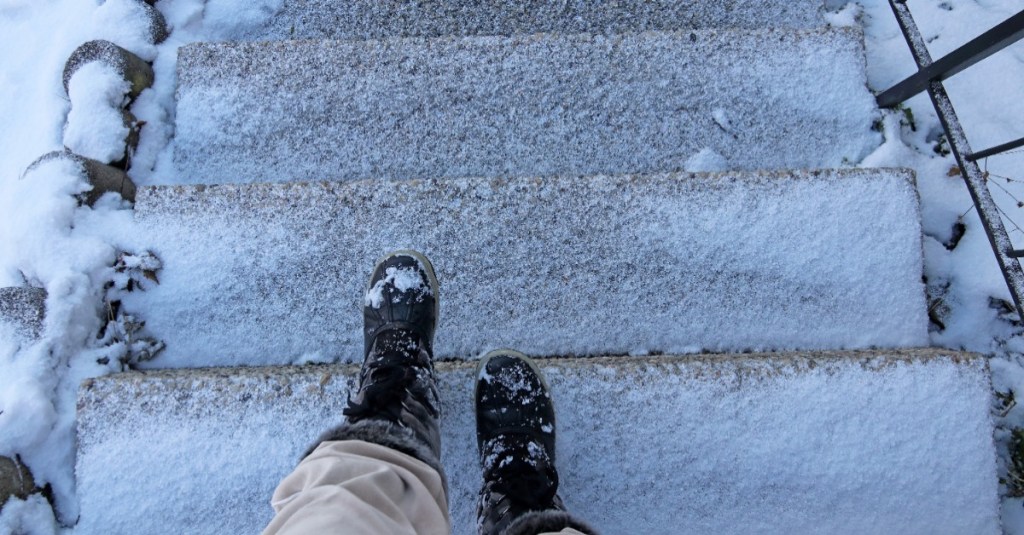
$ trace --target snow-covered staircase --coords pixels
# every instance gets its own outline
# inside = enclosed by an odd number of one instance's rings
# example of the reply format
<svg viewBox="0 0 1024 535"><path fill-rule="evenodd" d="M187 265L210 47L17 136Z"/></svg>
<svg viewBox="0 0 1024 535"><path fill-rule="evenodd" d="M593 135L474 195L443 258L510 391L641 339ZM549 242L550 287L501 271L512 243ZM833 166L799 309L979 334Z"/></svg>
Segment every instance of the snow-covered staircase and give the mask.
<svg viewBox="0 0 1024 535"><path fill-rule="evenodd" d="M994 533L999 527L987 366L979 356L909 348L928 344L918 203L911 174L901 170L823 169L858 160L878 142L859 31L824 27L821 2L405 2L294 0L255 39L304 38L299 41L200 43L181 48L174 158L183 186L140 187L137 196L137 237L163 261L159 284L125 298L122 306L146 320L146 333L168 343L163 356L147 366L189 368L124 374L92 380L80 390L78 473L82 532L138 532L138 526L168 526L189 533L253 532L268 521L270 490L320 429L337 420L356 365L286 366L324 360L358 363L361 291L374 260L391 249L416 248L433 259L442 288L437 350L446 413L443 422L455 533L469 533L478 475L472 441L471 361L488 349L509 345L544 359L556 395L564 494L570 506L607 532L884 532ZM703 351L748 353L741 356L696 355ZM112 469L125 484L109 486Z"/></svg>

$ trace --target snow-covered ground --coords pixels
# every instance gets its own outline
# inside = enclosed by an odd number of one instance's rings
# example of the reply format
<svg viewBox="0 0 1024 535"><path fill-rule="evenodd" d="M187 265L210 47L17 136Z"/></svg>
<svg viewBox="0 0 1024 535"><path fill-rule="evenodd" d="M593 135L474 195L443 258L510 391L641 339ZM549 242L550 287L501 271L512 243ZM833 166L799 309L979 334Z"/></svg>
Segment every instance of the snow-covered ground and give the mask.
<svg viewBox="0 0 1024 535"><path fill-rule="evenodd" d="M22 346L11 333L0 332L0 455L19 455L31 468L38 482L51 484L56 504L55 515L46 500L38 496L9 503L0 515L0 533L54 533L74 524L78 514L74 478L75 393L80 380L120 370L120 361L138 357L139 347L128 347L122 330L110 328L100 338L105 296L125 287L128 277L145 278L144 256L121 257L121 268L112 268L122 252L142 253L122 230L133 223L130 206L109 195L92 207L78 207L73 196L88 187L74 167L56 160L21 175L38 156L68 144L99 158L115 160L123 126L112 111L125 97L125 88L101 68L79 74L65 96L61 78L65 60L79 44L92 39L109 39L153 63L157 82L134 102L130 111L145 124L130 175L139 185L174 181L168 149L174 100L176 48L191 41L229 38L262 21L280 7L281 0L160 0L157 4L173 31L168 41L153 45L147 32L144 12L135 0L0 0L0 125L0 230L0 287L32 285L46 288L49 294L43 340ZM1024 424L1024 409L1007 400L1024 386L1024 337L1015 313L1004 308L1010 299L988 243L951 156L944 155L941 128L926 95L918 95L901 110L885 112L880 127L887 141L859 165L915 168L922 205L926 272L935 324L931 344L992 355L993 382L1006 406L996 408L998 441L1004 465L1011 466L1012 430ZM946 82L973 147L977 150L1024 136L1024 41ZM910 6L936 59L1020 10L1020 0L910 0ZM885 0L862 0L829 17L835 25L863 24L866 34L869 86L882 91L914 71L913 61ZM1024 212L1017 199L1024 200L1024 150L982 162L1014 243L1024 247ZM1002 516L1008 533L1024 533L1024 504L1020 498L1006 497ZM1007 495L1024 489L1008 485Z"/></svg>

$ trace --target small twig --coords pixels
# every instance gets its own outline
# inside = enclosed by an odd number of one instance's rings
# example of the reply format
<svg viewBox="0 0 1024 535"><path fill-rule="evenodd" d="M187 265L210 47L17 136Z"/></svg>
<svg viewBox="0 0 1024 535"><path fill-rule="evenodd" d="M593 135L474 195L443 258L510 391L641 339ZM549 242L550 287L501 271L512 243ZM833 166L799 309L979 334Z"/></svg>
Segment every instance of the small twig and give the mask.
<svg viewBox="0 0 1024 535"><path fill-rule="evenodd" d="M992 174L991 176L996 178L1003 179L1006 183L1007 185L1019 183L1024 183L1024 181L1000 175Z"/></svg>
<svg viewBox="0 0 1024 535"><path fill-rule="evenodd" d="M1015 196L1006 188L1000 184L996 181L990 181L990 183L995 185L998 187L1013 199L1018 205L1018 207L1022 207L1022 201ZM999 176L997 175L990 175L993 176Z"/></svg>
<svg viewBox="0 0 1024 535"><path fill-rule="evenodd" d="M996 205L997 210L1015 227L1018 232L1024 233L1024 229L1023 229L1017 224L1013 220L1002 208Z"/></svg>

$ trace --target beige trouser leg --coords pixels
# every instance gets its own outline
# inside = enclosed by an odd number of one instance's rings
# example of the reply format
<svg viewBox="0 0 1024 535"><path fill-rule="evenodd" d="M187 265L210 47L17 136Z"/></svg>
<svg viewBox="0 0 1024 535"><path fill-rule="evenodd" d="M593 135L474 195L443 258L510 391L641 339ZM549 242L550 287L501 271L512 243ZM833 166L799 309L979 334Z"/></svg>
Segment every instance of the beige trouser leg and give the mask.
<svg viewBox="0 0 1024 535"><path fill-rule="evenodd" d="M415 458L383 446L360 440L323 442L296 467L294 471L283 479L275 491L271 503L277 514L263 534L326 534L335 533L358 534L446 534L450 532L447 502L441 477L436 470Z"/></svg>
<svg viewBox="0 0 1024 535"><path fill-rule="evenodd" d="M413 457L380 445L357 440L323 442L281 481L274 493L271 503L276 515L263 534L404 534L445 535L450 533L447 499L441 475L427 464ZM574 529L564 529L558 535L582 534Z"/></svg>

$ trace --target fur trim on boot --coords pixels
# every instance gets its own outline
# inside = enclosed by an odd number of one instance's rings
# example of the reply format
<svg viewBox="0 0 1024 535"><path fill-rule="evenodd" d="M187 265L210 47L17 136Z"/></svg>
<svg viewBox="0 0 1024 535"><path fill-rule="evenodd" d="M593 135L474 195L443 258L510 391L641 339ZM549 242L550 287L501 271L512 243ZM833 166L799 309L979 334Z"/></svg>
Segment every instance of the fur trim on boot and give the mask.
<svg viewBox="0 0 1024 535"><path fill-rule="evenodd" d="M303 459L315 450L322 442L331 441L359 440L384 446L409 455L429 465L441 474L442 480L446 482L445 473L439 459L435 456L430 447L422 442L413 431L384 420L377 420L363 420L353 424L346 422L323 433L311 447L304 454Z"/></svg>
<svg viewBox="0 0 1024 535"><path fill-rule="evenodd" d="M546 511L532 511L524 514L511 523L502 535L536 535L540 533L557 532L569 527L588 535L598 535L598 532L587 524L567 512L558 510L548 510Z"/></svg>

